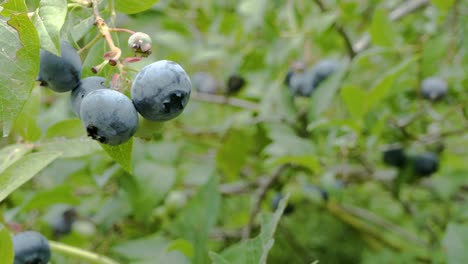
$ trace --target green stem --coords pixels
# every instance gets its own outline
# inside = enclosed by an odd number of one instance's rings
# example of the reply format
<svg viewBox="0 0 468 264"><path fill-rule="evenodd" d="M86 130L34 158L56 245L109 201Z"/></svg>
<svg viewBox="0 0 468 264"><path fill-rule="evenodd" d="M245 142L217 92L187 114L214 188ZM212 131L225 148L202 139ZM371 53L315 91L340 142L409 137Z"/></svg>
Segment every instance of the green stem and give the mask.
<svg viewBox="0 0 468 264"><path fill-rule="evenodd" d="M95 253L71 246L58 242L53 241L49 241L49 243L50 247L53 252L77 258L88 261L89 262L99 264L119 264L119 263L109 258Z"/></svg>

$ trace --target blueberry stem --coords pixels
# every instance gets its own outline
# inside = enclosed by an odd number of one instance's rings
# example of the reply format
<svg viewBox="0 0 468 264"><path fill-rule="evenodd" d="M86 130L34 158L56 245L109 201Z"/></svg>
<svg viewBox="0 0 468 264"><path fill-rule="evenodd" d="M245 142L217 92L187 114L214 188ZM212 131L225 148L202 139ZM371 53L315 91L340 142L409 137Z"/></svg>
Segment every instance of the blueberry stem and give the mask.
<svg viewBox="0 0 468 264"><path fill-rule="evenodd" d="M101 35L97 34L95 38L85 45L85 46L78 50L78 54L80 54L84 51L88 49L94 45L100 38L101 40Z"/></svg>
<svg viewBox="0 0 468 264"><path fill-rule="evenodd" d="M192 93L191 96L194 100L223 105L227 105L240 108L251 111L257 111L259 107L257 104L250 101L234 98L229 98L224 96L208 94L198 93Z"/></svg>
<svg viewBox="0 0 468 264"><path fill-rule="evenodd" d="M55 253L57 253L77 258L87 261L91 263L102 264L119 264L119 263L105 256L100 255L95 253L71 246L58 242L53 241L49 241L49 243L51 250Z"/></svg>
<svg viewBox="0 0 468 264"><path fill-rule="evenodd" d="M131 34L135 34L135 31L129 29L123 28L109 28L109 31L112 32L125 32Z"/></svg>
<svg viewBox="0 0 468 264"><path fill-rule="evenodd" d="M104 37L111 51L116 53L116 54L113 58L114 60L118 60L121 54L121 49L116 46L115 45L110 32L110 29L103 18L100 15L98 5L98 0L91 0L92 2L93 10L95 21L95 25L99 30L100 34Z"/></svg>

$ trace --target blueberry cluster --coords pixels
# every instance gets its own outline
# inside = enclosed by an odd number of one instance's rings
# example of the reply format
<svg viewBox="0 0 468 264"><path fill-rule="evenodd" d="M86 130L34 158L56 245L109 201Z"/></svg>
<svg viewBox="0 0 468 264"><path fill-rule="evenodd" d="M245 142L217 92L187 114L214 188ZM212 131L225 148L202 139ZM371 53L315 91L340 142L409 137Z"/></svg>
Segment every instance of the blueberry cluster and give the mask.
<svg viewBox="0 0 468 264"><path fill-rule="evenodd" d="M302 63L298 63L294 64L288 72L285 78L284 83L290 90L294 96L310 97L314 90L324 81L332 74L339 70L340 66L339 60L331 59L325 59L320 61L312 67L306 68Z"/></svg>
<svg viewBox="0 0 468 264"><path fill-rule="evenodd" d="M402 169L408 165L414 175L420 177L427 177L431 175L437 171L439 167L439 158L437 154L432 152L427 152L416 154L407 154L401 146L394 145L383 151L382 159L385 164Z"/></svg>
<svg viewBox="0 0 468 264"><path fill-rule="evenodd" d="M81 79L81 72L82 64L78 54L71 44L66 41L61 41L61 57L41 49L40 60L40 69L38 79L42 86L46 86L57 92L66 92L71 91L71 102L73 110L81 119L89 137L104 144L113 145L118 145L128 141L135 133L139 124L138 112L146 119L153 121L166 121L174 118L181 114L188 102L191 91L191 85L190 78L181 66L174 62L166 60L157 61L146 66L138 73L131 88L131 99L122 93L107 86L105 78L94 76ZM139 34L140 39L134 40L138 45L131 46L138 52L148 52L148 41Z"/></svg>
<svg viewBox="0 0 468 264"><path fill-rule="evenodd" d="M35 231L26 231L16 234L12 239L14 251L14 264L48 264L51 257L51 252L48 240L41 234Z"/></svg>

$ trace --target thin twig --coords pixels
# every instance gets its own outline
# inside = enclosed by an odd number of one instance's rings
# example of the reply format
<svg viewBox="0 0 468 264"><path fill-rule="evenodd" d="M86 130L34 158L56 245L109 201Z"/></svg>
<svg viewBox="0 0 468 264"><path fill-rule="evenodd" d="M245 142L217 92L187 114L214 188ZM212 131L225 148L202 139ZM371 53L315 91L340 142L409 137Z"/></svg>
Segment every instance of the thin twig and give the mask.
<svg viewBox="0 0 468 264"><path fill-rule="evenodd" d="M342 209L355 216L381 227L393 232L406 240L411 241L418 244L422 246L428 246L426 242L422 240L414 234L410 233L404 229L381 217L361 208L343 204L341 205Z"/></svg>
<svg viewBox="0 0 468 264"><path fill-rule="evenodd" d="M245 109L251 111L257 111L259 107L258 106L257 104L249 101L235 98L228 97L217 95L201 93L195 93L195 92L191 94L191 98L195 100L212 103L216 104L227 105L231 106Z"/></svg>
<svg viewBox="0 0 468 264"><path fill-rule="evenodd" d="M350 58L353 59L351 58L355 57L356 53L351 40L349 36L345 30L342 25L341 25L336 22L334 22L333 26L338 33L340 34L343 39ZM314 1L318 6L322 12L326 12L327 10L326 6L324 4L321 0L314 0Z"/></svg>
<svg viewBox="0 0 468 264"><path fill-rule="evenodd" d="M54 253L58 253L81 259L91 263L102 264L117 264L119 263L105 256L100 255L93 252L88 251L57 242L53 241L49 241L50 248L51 248Z"/></svg>
<svg viewBox="0 0 468 264"><path fill-rule="evenodd" d="M88 43L84 46L78 50L78 54L80 54L84 51L88 49L96 43L101 37L99 34L94 37L96 38L94 38Z"/></svg>
<svg viewBox="0 0 468 264"><path fill-rule="evenodd" d="M101 16L99 12L98 4L98 0L92 0L93 11L95 20L95 25L99 30L100 34L104 37L111 51L114 55L112 59L116 61L120 58L121 52L120 48L116 47L115 45L111 35L110 32L109 28L105 21Z"/></svg>
<svg viewBox="0 0 468 264"><path fill-rule="evenodd" d="M241 238L242 234L242 229L235 229L231 230L221 229L215 229L211 230L209 235L211 239L219 241L225 241L231 239L237 239Z"/></svg>
<svg viewBox="0 0 468 264"><path fill-rule="evenodd" d="M231 195L235 195L248 193L253 189L261 185L267 181L269 177L265 176L264 176L256 178L254 181L239 181L231 183L221 184L219 187L219 192L223 195L227 196ZM195 194L195 188L198 186L192 185L185 185L186 189L186 193L190 196Z"/></svg>
<svg viewBox="0 0 468 264"><path fill-rule="evenodd" d="M391 21L396 21L406 16L407 15L412 13L429 4L429 0L412 0L410 1L406 1L396 8L391 12L390 11L389 17ZM367 33L359 39L352 47L356 53L360 53L370 45L370 37L369 33Z"/></svg>
<svg viewBox="0 0 468 264"><path fill-rule="evenodd" d="M109 31L112 32L123 32L131 34L135 34L135 31L129 29L123 28L109 28Z"/></svg>
<svg viewBox="0 0 468 264"><path fill-rule="evenodd" d="M266 194L269 189L278 179L282 174L290 165L285 164L278 167L264 182L260 184L257 190L254 195L254 202L250 212L248 224L244 228L242 236L243 240L249 239L252 228L254 224L254 221L257 215L260 211L261 204L266 195Z"/></svg>

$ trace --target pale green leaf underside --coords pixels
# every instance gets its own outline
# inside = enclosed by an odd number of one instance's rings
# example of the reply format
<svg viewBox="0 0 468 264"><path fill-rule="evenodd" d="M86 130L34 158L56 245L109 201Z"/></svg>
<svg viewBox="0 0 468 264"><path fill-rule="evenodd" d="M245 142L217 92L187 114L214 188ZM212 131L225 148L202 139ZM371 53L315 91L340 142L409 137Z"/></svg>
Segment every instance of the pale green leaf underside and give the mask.
<svg viewBox="0 0 468 264"><path fill-rule="evenodd" d="M67 0L41 0L39 7L34 13L32 20L38 32L42 48L55 54L58 55L60 54L60 31L65 21L66 16L67 12Z"/></svg>
<svg viewBox="0 0 468 264"><path fill-rule="evenodd" d="M39 152L26 155L14 163L3 171L0 175L0 202L6 198L10 194L15 190L28 181L33 177L40 171L60 156L61 152Z"/></svg>

